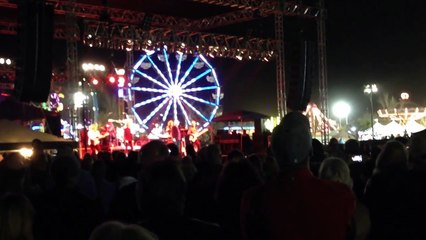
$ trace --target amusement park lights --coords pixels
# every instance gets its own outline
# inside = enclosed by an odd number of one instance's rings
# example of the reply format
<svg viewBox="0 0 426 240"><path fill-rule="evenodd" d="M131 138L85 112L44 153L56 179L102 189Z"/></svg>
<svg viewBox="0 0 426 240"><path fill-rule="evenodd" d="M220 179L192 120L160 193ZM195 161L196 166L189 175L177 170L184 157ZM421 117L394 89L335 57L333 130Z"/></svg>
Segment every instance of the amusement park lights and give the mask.
<svg viewBox="0 0 426 240"><path fill-rule="evenodd" d="M370 112L371 122L372 136L373 141L374 139L374 121L373 116L374 112L373 99L373 94L377 93L378 91L377 85L375 84L367 84L364 88L364 93L368 94L369 95L370 105Z"/></svg>
<svg viewBox="0 0 426 240"><path fill-rule="evenodd" d="M338 101L340 102L335 103L332 109L333 113L339 120L340 123L341 119L346 119L346 124L348 124L348 117L351 111L351 108L349 104L343 101Z"/></svg>
<svg viewBox="0 0 426 240"><path fill-rule="evenodd" d="M375 93L378 91L377 85L375 84L367 84L364 89L364 93L368 94Z"/></svg>
<svg viewBox="0 0 426 240"><path fill-rule="evenodd" d="M405 101L409 99L409 94L407 92L403 92L403 94L402 92L400 96L401 98L401 99Z"/></svg>

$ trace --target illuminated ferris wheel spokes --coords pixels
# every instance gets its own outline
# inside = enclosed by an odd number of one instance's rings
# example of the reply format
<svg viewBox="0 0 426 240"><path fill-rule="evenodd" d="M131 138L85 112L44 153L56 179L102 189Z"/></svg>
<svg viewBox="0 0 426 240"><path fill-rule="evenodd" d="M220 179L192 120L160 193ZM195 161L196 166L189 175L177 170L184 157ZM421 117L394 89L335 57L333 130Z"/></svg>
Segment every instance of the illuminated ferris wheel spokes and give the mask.
<svg viewBox="0 0 426 240"><path fill-rule="evenodd" d="M131 89L135 92L141 92L142 100L134 105L131 109L136 116L137 121L147 130L151 121L159 121L162 127L166 121L170 119L177 121L181 119L189 126L192 120L201 119L202 121L200 129L208 125L215 115L219 107L220 98L216 97L213 101L209 100L212 95L220 96L220 86L215 72L213 68L202 55L197 55L181 77L181 74L184 70L181 63L187 58L184 54L179 52L176 56L177 64L173 73L170 60L171 56L164 48L157 56L159 60L164 62L165 68L164 74L160 69L160 64L159 66L149 54L143 55L133 68L132 79L136 75L141 76L144 81L139 81L139 86L132 86ZM150 70L147 70L152 66L161 81L158 80L150 75ZM136 110L145 112L145 119L140 117ZM191 76L192 72L197 72L194 78ZM200 81L205 77L207 81ZM151 86L145 84L151 82Z"/></svg>
<svg viewBox="0 0 426 240"><path fill-rule="evenodd" d="M135 70L135 72L139 74L143 77L156 84L164 88L164 89L168 89L168 86L165 85L155 79L144 73L138 70Z"/></svg>
<svg viewBox="0 0 426 240"><path fill-rule="evenodd" d="M200 74L196 77L192 79L186 83L182 85L178 85L183 89L184 89L188 86L192 84L201 78L205 76L213 70L209 69L204 72Z"/></svg>
<svg viewBox="0 0 426 240"><path fill-rule="evenodd" d="M175 81L173 82L178 83L179 79L180 72L181 68L181 65L183 57L183 53L180 52L178 53L179 55L177 67L175 79Z"/></svg>
<svg viewBox="0 0 426 240"><path fill-rule="evenodd" d="M196 57L195 58L192 63L183 76L180 80L178 84L180 87L182 84L188 76L194 67L197 62L198 62L199 58L198 56Z"/></svg>
<svg viewBox="0 0 426 240"><path fill-rule="evenodd" d="M145 126L148 120L149 121L163 106L169 101L171 100L169 99L165 99L153 110L155 111L153 111L143 120L142 121L142 122Z"/></svg>

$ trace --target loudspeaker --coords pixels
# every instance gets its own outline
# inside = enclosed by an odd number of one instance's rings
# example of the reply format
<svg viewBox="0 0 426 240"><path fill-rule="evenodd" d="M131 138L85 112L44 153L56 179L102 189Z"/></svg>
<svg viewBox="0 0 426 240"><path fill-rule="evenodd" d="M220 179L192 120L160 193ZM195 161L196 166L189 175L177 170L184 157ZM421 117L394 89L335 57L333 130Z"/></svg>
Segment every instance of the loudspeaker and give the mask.
<svg viewBox="0 0 426 240"><path fill-rule="evenodd" d="M53 23L54 11L52 5L46 5L44 1L38 0L18 0L18 40L19 50L16 65L16 76L14 94L19 100L26 102L46 102L50 91L51 76L52 72L52 53L53 31Z"/></svg>
<svg viewBox="0 0 426 240"><path fill-rule="evenodd" d="M287 103L287 108L296 111L305 111L307 106L311 99L312 85L313 78L315 77L315 71L317 65L314 60L316 55L316 44L308 41L301 40L294 42L289 42L285 44L285 71Z"/></svg>
<svg viewBox="0 0 426 240"><path fill-rule="evenodd" d="M61 137L61 118L60 114L56 114L58 115L54 115L46 116L47 128L46 132L52 134L56 136Z"/></svg>

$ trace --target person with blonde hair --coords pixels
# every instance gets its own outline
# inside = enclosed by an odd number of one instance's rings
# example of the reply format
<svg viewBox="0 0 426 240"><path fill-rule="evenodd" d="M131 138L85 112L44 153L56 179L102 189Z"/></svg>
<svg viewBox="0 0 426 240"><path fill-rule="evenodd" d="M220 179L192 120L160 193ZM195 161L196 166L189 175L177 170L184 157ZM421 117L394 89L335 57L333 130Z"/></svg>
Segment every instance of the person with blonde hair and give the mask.
<svg viewBox="0 0 426 240"><path fill-rule="evenodd" d="M351 189L352 185L352 180L350 174L350 170L348 166L345 161L339 158L335 157L332 157L325 159L321 165L320 164L319 175L320 178L334 181L342 183L350 187Z"/></svg>
<svg viewBox="0 0 426 240"><path fill-rule="evenodd" d="M333 181L341 183L346 185L350 188L352 188L352 181L349 168L347 164L343 159L335 157L330 157L325 159L320 166L319 173L319 178ZM348 232L349 236L353 239L360 240L368 239L369 234L370 230L370 219L369 212L365 205L358 200L357 198L356 207L351 228Z"/></svg>
<svg viewBox="0 0 426 240"><path fill-rule="evenodd" d="M158 238L155 234L144 228L138 225L127 225L117 221L110 221L102 224L95 228L90 236L89 240L158 240Z"/></svg>

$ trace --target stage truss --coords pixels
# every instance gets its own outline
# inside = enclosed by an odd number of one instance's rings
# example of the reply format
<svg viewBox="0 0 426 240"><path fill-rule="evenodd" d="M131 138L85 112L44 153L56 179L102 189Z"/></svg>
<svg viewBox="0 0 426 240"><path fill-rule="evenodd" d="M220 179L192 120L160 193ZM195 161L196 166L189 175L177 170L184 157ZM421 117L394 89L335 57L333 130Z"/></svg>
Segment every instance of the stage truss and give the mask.
<svg viewBox="0 0 426 240"><path fill-rule="evenodd" d="M114 8L71 1L49 0L48 4L53 4L57 15L64 15L70 12L78 18L83 20L84 26L80 31L79 39L88 46L130 51L144 49L149 51L148 41L154 44L165 45L171 50L177 51L184 44L186 53L198 52L202 54L218 57L234 58L240 60L257 60L264 61L277 60L277 98L278 116L285 115L286 91L284 61L281 60L284 53L283 42L284 29L282 29L282 24L275 24L275 32L280 34L273 39L251 38L244 36L234 36L209 33L208 30L247 21L251 21L268 16L275 16L275 20L280 20L284 16L289 16L316 19L318 26L319 58L319 77L320 107L323 113L328 116L325 32L325 14L324 5L322 0L318 6L306 6L297 1L265 0L190 0L195 3L206 4L228 7L236 10L225 13L198 19L193 19L140 12L124 9ZM17 26L15 22L1 21L0 26L0 34L16 34ZM63 39L70 38L66 33L66 24L58 23L55 27L55 37ZM0 8L17 8L16 3L6 0L0 0ZM149 29L142 28L138 26L149 19ZM322 139L325 144L328 139L328 131L324 129L325 134Z"/></svg>

